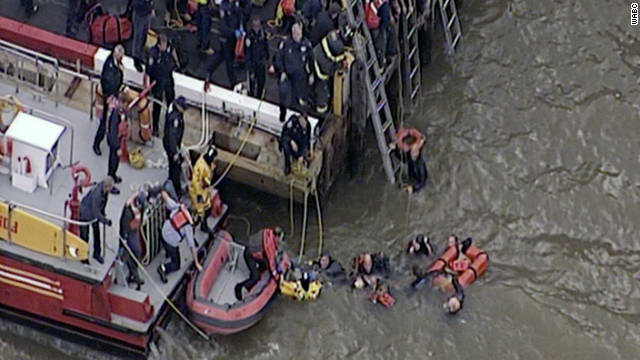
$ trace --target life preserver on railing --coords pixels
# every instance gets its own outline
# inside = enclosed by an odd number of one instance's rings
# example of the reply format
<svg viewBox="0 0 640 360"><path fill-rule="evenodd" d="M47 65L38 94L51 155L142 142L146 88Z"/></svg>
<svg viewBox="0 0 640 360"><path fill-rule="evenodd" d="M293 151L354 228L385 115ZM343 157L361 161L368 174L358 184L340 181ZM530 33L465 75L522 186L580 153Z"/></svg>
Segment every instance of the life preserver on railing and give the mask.
<svg viewBox="0 0 640 360"><path fill-rule="evenodd" d="M408 152L411 150L411 146L419 139L422 138L422 134L418 130L414 128L400 128L396 133L396 144L398 149L403 152ZM410 137L414 139L413 141L409 142L405 141Z"/></svg>
<svg viewBox="0 0 640 360"><path fill-rule="evenodd" d="M89 187L91 184L91 174L90 170L86 167L78 164L74 165L73 165L71 169L72 177L80 187ZM84 177L82 178L79 177L80 174L84 174Z"/></svg>

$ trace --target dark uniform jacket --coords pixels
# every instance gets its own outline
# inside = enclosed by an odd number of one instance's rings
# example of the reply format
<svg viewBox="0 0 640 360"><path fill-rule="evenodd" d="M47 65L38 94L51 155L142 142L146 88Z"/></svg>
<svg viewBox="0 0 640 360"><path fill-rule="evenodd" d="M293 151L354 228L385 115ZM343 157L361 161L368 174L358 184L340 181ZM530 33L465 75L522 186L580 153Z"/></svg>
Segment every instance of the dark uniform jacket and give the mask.
<svg viewBox="0 0 640 360"><path fill-rule="evenodd" d="M121 117L118 108L109 109L108 127L107 140L109 147L112 149L118 148L120 146L120 142L118 134L118 125L119 127Z"/></svg>
<svg viewBox="0 0 640 360"><path fill-rule="evenodd" d="M108 198L108 193L104 195L103 186L103 182L100 182L93 187L81 201L80 206L80 213L79 217L80 221L90 221L96 219L100 222L105 224L109 221L104 215L104 211Z"/></svg>
<svg viewBox="0 0 640 360"><path fill-rule="evenodd" d="M176 110L172 110L174 111L170 111L166 118L165 125L163 141L163 145L166 152L169 157L173 157L178 151L179 146L182 142L184 131L184 120L182 115L183 114Z"/></svg>
<svg viewBox="0 0 640 360"><path fill-rule="evenodd" d="M335 25L329 14L328 10L324 10L317 14L316 20L314 24L309 33L309 39L314 47L330 32L330 31L334 29Z"/></svg>
<svg viewBox="0 0 640 360"><path fill-rule="evenodd" d="M176 67L172 54L174 50L169 43L165 51L160 51L159 45L155 45L149 52L149 59L147 68L147 72L151 80L155 80L159 84L173 81L172 73Z"/></svg>
<svg viewBox="0 0 640 360"><path fill-rule="evenodd" d="M104 63L101 75L101 86L103 90L103 96L107 97L109 96L118 94L123 84L123 72L116 64L116 63L112 53Z"/></svg>
<svg viewBox="0 0 640 360"><path fill-rule="evenodd" d="M133 0L132 7L134 13L138 16L142 17L149 16L151 13L153 9L153 0Z"/></svg>
<svg viewBox="0 0 640 360"><path fill-rule="evenodd" d="M304 129L298 120L298 116L293 114L285 124L283 128L281 138L283 143L289 143L291 139L295 142L298 147L298 151L292 155L298 157L304 155L310 143L310 137L311 127L309 122L307 120L307 125Z"/></svg>
<svg viewBox="0 0 640 360"><path fill-rule="evenodd" d="M251 29L250 29L247 34L245 41L245 54L247 57L247 65L251 68L257 68L261 66L264 67L269 57L269 47L265 32L262 28L257 32Z"/></svg>
<svg viewBox="0 0 640 360"><path fill-rule="evenodd" d="M239 1L233 1L225 0L220 5L220 18L219 27L220 35L225 41L235 40L235 31L239 29L241 24L243 21L243 9Z"/></svg>
<svg viewBox="0 0 640 360"><path fill-rule="evenodd" d="M131 223L135 216L132 209L130 205L125 205L123 208L120 219L119 228L119 232L120 236L124 239L128 239L130 233L134 231L131 227Z"/></svg>
<svg viewBox="0 0 640 360"><path fill-rule="evenodd" d="M309 40L303 37L300 42L295 42L292 38L288 38L280 44L280 50L276 57L275 66L278 73L285 72L289 78L306 79L306 75L311 74L314 59L313 57L312 46Z"/></svg>

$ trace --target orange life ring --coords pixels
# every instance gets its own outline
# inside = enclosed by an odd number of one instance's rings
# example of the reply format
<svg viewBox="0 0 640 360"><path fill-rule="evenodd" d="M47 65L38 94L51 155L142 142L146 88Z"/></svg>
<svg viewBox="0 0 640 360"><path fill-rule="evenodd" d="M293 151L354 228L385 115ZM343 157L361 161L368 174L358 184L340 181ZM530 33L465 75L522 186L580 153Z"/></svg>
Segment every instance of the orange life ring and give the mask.
<svg viewBox="0 0 640 360"><path fill-rule="evenodd" d="M398 149L403 152L410 152L412 144L407 144L404 140L409 136L413 137L416 141L421 138L422 138L422 134L418 130L414 128L400 128L396 133L396 144Z"/></svg>
<svg viewBox="0 0 640 360"><path fill-rule="evenodd" d="M136 105L136 110L138 114L138 118L140 125L140 139L146 142L150 140L152 135L151 120L151 109L149 106L150 102L145 96L138 101ZM140 93L128 88L124 91L126 99L128 105L138 97Z"/></svg>

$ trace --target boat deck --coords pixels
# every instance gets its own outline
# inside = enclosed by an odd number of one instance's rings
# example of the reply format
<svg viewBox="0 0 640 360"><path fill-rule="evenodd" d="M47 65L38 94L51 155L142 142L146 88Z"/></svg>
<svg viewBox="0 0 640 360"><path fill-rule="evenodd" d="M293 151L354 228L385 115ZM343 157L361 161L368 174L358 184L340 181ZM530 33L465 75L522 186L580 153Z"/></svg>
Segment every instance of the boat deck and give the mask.
<svg viewBox="0 0 640 360"><path fill-rule="evenodd" d="M90 264L53 257L27 249L5 241L0 241L0 251L31 260L36 263L44 264L66 274L89 281L101 282L105 278L112 267L118 250L118 225L122 207L133 191L145 183L159 183L167 178L167 168L145 168L138 170L123 162L117 173L124 181L117 185L122 194L109 196L106 211L107 218L113 220L113 226L105 228L103 252L104 264L99 264L90 257ZM93 138L98 125L96 121L90 121L88 113L60 104L57 108L54 103L22 87L18 97L26 107L36 109L63 119L72 124L72 131L67 130L61 139L58 151L58 159L64 165L70 164L70 148L73 142L73 162L79 162L91 171L93 181L101 181L107 173L108 152L105 140L102 145L102 157L96 156L91 149ZM109 291L115 291L131 298L147 293L155 312L148 322L142 323L113 314L112 319L113 323L138 332L146 332L156 319L164 301L173 291L193 263L190 252L185 241L181 245L181 268L168 276L168 283L162 284L155 269L165 258L163 250L146 268L147 276L143 275L145 282L140 291L136 291L134 285L130 288L114 284ZM55 169L49 181L49 190L38 187L34 193L28 193L11 186L9 174L0 174L0 197L9 201L25 205L63 217L64 213L64 204L72 190L73 183L70 168L65 166ZM143 146L144 157L154 163L162 159L166 163L165 155L160 140L149 146ZM0 82L0 95L15 94L15 85L5 82ZM196 238L201 246L205 242L207 235L196 229ZM53 122L59 122L54 118L35 113L34 115ZM210 226L217 225L219 219L209 220ZM129 150L134 149L137 145L129 142ZM90 242L90 255L93 249ZM53 224L62 222L52 220ZM225 205L223 216L227 210Z"/></svg>

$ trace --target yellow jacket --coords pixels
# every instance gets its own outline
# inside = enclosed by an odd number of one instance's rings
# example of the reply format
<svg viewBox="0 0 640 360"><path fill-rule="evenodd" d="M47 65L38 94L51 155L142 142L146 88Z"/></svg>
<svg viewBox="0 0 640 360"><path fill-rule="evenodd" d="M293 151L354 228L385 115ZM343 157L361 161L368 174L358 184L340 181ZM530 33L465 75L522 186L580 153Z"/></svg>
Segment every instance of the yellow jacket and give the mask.
<svg viewBox="0 0 640 360"><path fill-rule="evenodd" d="M197 215L202 216L206 210L210 207L211 191L211 178L216 165L209 166L202 156L197 161L193 169L193 173L189 187L189 193ZM199 196L201 199L198 201Z"/></svg>

